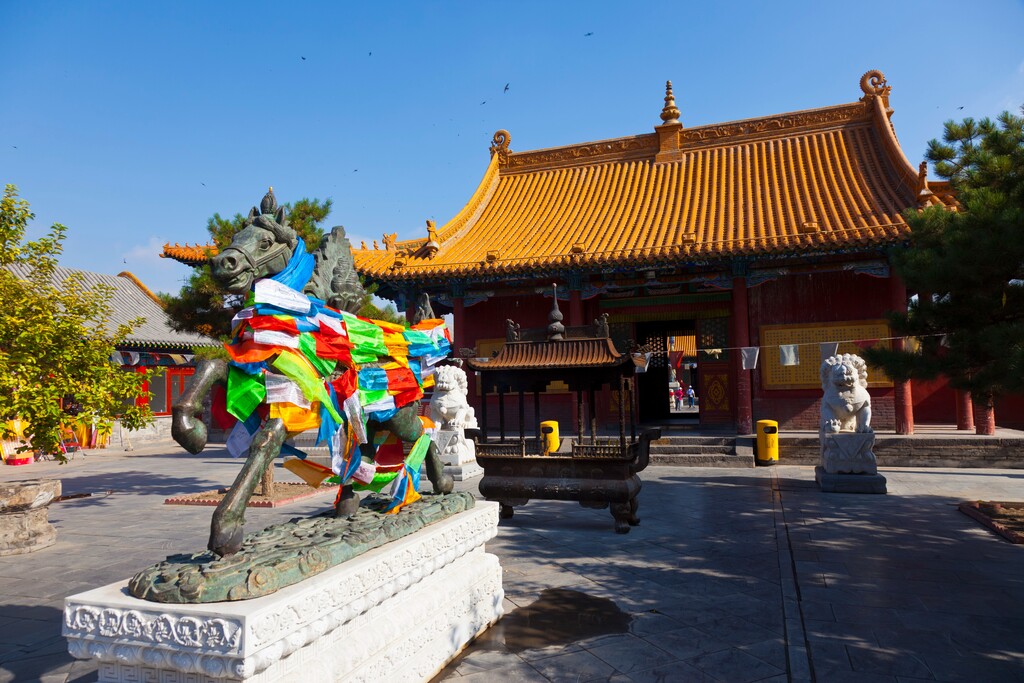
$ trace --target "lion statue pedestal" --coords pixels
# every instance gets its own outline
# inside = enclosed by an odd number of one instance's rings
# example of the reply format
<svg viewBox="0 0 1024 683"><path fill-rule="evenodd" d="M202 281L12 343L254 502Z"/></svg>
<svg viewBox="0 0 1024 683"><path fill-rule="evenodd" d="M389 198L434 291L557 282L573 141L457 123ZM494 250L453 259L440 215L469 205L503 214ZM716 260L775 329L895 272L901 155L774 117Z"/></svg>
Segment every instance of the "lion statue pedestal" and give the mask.
<svg viewBox="0 0 1024 683"><path fill-rule="evenodd" d="M466 373L456 366L439 366L435 373L435 385L430 404L430 416L438 428L433 437L439 456L444 464L444 472L452 476L455 481L462 481L483 475L483 468L476 462L474 442L465 436L464 430L478 428L474 408L468 404L468 381Z"/></svg>
<svg viewBox="0 0 1024 683"><path fill-rule="evenodd" d="M822 491L856 493L886 493L886 479L877 473L877 461L873 451L875 435L870 425L871 413L871 400L867 388L867 366L863 359L853 354L842 354L829 357L822 362L820 373L823 392L819 433L821 452L820 464L816 468L816 480Z"/></svg>

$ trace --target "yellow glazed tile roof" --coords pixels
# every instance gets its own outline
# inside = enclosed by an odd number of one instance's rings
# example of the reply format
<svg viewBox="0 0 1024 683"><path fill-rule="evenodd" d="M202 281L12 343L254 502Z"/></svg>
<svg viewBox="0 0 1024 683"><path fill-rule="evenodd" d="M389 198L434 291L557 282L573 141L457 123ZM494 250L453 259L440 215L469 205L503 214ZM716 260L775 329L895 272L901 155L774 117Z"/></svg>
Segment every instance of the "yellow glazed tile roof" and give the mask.
<svg viewBox="0 0 1024 683"><path fill-rule="evenodd" d="M941 194L930 194L923 170L914 167L903 155L890 122L889 88L880 72L868 72L861 81L864 97L853 103L762 118L689 128L670 120L650 134L528 152L511 152L506 130L495 134L490 165L471 200L451 221L422 238L397 242L389 239L384 250L354 250L357 270L366 275L390 282L535 273L573 268L584 270L763 254L831 251L894 242L909 232L900 212L920 204L946 201Z"/></svg>

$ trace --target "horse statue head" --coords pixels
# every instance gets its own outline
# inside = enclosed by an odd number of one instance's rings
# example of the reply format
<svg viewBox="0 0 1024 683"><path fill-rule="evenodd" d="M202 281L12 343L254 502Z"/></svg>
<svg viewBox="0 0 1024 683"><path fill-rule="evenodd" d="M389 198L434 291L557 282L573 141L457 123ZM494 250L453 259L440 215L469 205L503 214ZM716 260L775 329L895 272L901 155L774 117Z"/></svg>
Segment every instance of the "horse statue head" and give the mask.
<svg viewBox="0 0 1024 683"><path fill-rule="evenodd" d="M287 266L298 242L298 236L288 224L285 207L279 207L271 187L261 202L260 208L253 207L245 222L245 227L234 236L231 244L211 260L211 274L220 287L233 294L245 294L256 280L277 274Z"/></svg>

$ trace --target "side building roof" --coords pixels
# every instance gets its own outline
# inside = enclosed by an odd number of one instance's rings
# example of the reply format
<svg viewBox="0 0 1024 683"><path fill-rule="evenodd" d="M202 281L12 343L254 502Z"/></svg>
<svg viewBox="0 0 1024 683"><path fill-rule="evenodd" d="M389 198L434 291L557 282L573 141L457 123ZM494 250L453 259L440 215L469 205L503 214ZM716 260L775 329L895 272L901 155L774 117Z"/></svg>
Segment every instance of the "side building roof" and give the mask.
<svg viewBox="0 0 1024 683"><path fill-rule="evenodd" d="M799 254L870 249L904 239L910 230L901 215L904 210L934 203L954 204L945 184L927 182L925 164L915 167L903 154L890 121L889 87L880 71L870 71L861 78L862 97L856 102L759 118L688 128L681 124L669 82L660 124L653 133L526 152L512 152L507 130L494 134L490 163L479 186L463 209L439 229L428 222L427 236L402 242L385 235L385 249L353 249L357 270L371 279L396 285L442 283L454 277L468 281L538 276L569 270L600 271L610 268L711 261L742 256Z"/></svg>
<svg viewBox="0 0 1024 683"><path fill-rule="evenodd" d="M158 297L133 274L126 271L113 276L69 268L56 267L52 280L58 287L72 274L80 277L85 288L90 290L98 285L106 285L112 289L110 326L112 331L122 324L126 324L136 318L144 318L143 324L137 326L125 341L126 345L143 349L187 349L193 347L212 347L221 345L217 340L198 334L176 331L172 329L169 318ZM16 264L8 267L16 277L23 278L28 277L28 268Z"/></svg>

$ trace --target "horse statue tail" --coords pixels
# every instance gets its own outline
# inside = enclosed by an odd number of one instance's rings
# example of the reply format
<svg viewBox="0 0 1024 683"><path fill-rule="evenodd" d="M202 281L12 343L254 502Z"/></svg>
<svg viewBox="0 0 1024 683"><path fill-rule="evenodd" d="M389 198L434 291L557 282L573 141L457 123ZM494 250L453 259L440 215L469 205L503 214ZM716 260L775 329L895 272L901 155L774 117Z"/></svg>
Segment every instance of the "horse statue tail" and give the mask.
<svg viewBox="0 0 1024 683"><path fill-rule="evenodd" d="M354 266L351 245L342 226L337 226L324 236L316 252L314 252L315 265L312 277L304 289L306 294L325 301L329 307L357 314L366 295Z"/></svg>

